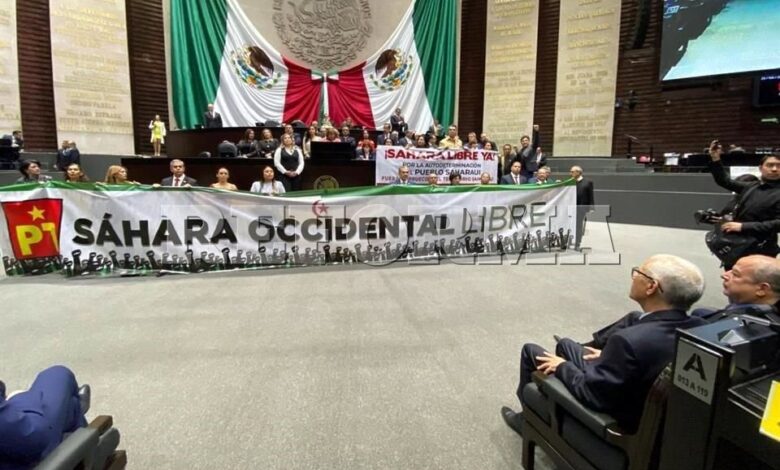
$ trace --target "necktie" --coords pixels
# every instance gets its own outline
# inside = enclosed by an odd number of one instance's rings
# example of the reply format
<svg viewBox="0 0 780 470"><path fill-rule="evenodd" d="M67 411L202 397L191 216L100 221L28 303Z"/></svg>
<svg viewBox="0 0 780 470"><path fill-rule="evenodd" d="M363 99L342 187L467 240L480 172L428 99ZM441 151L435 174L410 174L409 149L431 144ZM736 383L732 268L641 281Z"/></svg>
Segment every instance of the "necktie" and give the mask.
<svg viewBox="0 0 780 470"><path fill-rule="evenodd" d="M519 180L517 174L516 176L515 174L514 179L515 184L519 184Z"/></svg>
<svg viewBox="0 0 780 470"><path fill-rule="evenodd" d="M179 186L179 177L176 177L175 179L174 186L177 187Z"/></svg>

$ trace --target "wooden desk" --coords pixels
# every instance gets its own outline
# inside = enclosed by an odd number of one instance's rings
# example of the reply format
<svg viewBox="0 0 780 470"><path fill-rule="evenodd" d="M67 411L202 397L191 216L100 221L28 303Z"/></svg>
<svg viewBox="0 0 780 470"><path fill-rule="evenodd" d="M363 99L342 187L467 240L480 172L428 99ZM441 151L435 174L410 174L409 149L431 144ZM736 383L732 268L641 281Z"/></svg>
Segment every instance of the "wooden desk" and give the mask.
<svg viewBox="0 0 780 470"><path fill-rule="evenodd" d="M305 161L302 184L303 189L320 189L328 186L335 180L339 187L370 186L375 185L375 162L351 160L338 161L318 160L314 157ZM220 167L226 167L230 172L230 181L240 189L248 191L252 183L261 179L262 169L267 165L273 167L273 161L269 159L213 158L181 158L185 163L185 174L196 179L201 186L208 186L216 181L216 173ZM131 157L122 159L122 165L128 168L129 179L148 184L159 183L164 177L171 176L168 158L146 158Z"/></svg>
<svg viewBox="0 0 780 470"><path fill-rule="evenodd" d="M279 139L283 131L283 127L244 127L234 128L198 129L169 131L166 137L165 150L167 157L181 159L198 156L201 152L208 151L213 156L217 155L217 147L224 139L237 144L243 137L246 129L253 129L255 133L255 139L261 139L261 130L270 129L275 139ZM362 129L353 128L349 134L359 142L362 138ZM377 136L381 134L382 130L368 130L372 140L376 141ZM302 139L307 129L295 129L295 131Z"/></svg>

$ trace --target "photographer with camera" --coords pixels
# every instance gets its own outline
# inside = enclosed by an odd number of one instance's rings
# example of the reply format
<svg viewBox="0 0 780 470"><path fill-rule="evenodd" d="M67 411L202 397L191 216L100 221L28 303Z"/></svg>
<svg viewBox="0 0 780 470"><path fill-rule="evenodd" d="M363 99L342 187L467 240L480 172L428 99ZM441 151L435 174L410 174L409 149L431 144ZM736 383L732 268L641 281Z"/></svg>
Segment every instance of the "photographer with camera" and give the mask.
<svg viewBox="0 0 780 470"><path fill-rule="evenodd" d="M726 270L730 270L739 258L750 255L759 254L775 257L780 250L777 243L777 234L780 230L780 157L772 155L763 156L759 167L762 178L757 182L747 182L734 180L729 177L721 161L723 150L718 140L711 142L709 149L711 160L710 169L716 183L720 186L737 194L737 202L730 218L727 214L719 218L714 216L707 219L718 224L707 236L707 243L712 252L718 256Z"/></svg>

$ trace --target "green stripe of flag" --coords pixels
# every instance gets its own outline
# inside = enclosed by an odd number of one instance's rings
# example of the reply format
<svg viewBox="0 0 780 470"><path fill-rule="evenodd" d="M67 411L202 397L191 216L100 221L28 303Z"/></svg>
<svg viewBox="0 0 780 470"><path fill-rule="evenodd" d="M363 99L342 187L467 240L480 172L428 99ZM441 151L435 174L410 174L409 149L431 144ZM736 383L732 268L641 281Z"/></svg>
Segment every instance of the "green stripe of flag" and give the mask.
<svg viewBox="0 0 780 470"><path fill-rule="evenodd" d="M413 13L415 44L420 57L421 66L425 82L426 94L434 117L445 127L454 122L456 55L456 44L457 0L416 0Z"/></svg>
<svg viewBox="0 0 780 470"><path fill-rule="evenodd" d="M227 29L227 0L171 0L171 36L173 109L179 128L192 128L202 123L202 115L207 105L215 100L220 81L219 76Z"/></svg>

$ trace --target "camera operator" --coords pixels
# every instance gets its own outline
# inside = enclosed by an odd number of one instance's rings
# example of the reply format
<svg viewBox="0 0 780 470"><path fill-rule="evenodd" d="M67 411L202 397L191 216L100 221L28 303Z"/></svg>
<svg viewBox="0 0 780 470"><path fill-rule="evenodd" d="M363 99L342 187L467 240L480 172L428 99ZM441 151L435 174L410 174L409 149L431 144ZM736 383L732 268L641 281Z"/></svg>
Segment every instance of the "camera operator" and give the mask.
<svg viewBox="0 0 780 470"><path fill-rule="evenodd" d="M710 144L709 151L711 159L710 169L715 180L718 185L737 194L738 201L734 209L732 220L721 219L720 229L725 235L738 233L743 236L752 237L754 240L750 247L741 252L740 257L755 254L761 254L774 257L778 254L777 234L780 230L780 157L772 155L763 156L759 167L761 175L760 182L747 182L732 180L728 175L721 161L722 147L716 139ZM724 260L724 268L731 269L736 259Z"/></svg>

